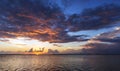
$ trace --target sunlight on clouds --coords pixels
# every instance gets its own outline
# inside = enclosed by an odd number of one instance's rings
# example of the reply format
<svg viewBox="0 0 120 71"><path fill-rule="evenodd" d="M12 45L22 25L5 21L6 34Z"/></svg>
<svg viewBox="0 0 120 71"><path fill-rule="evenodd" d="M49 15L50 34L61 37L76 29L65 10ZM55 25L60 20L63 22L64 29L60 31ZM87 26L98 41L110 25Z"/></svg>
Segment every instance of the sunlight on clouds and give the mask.
<svg viewBox="0 0 120 71"><path fill-rule="evenodd" d="M26 44L24 40L24 38L17 38L15 39L9 39L9 42L13 44Z"/></svg>
<svg viewBox="0 0 120 71"><path fill-rule="evenodd" d="M23 37L19 37L14 39L10 38L9 41L10 43L14 45L20 46L21 44L24 48L26 46L24 45L31 47L37 48L42 47L49 47L53 45L48 42L43 42L36 40L31 39Z"/></svg>
<svg viewBox="0 0 120 71"><path fill-rule="evenodd" d="M115 27L115 30L120 30L120 27Z"/></svg>
<svg viewBox="0 0 120 71"><path fill-rule="evenodd" d="M44 46L45 49L43 53L45 53L49 50L47 49L54 49L52 50L59 49L59 51L63 51L61 50L65 49L62 45L61 47L53 45L53 43L39 41L39 40L32 39L25 37L18 37L16 38L6 38L4 39L8 41L3 41L3 38L2 40L1 38L2 41L0 41L0 46L1 50L8 51L21 51L26 52L24 51L29 51L29 49L33 48L35 50L39 50L39 48L43 48Z"/></svg>
<svg viewBox="0 0 120 71"><path fill-rule="evenodd" d="M86 42L90 43L101 43L101 41L92 39L91 39Z"/></svg>

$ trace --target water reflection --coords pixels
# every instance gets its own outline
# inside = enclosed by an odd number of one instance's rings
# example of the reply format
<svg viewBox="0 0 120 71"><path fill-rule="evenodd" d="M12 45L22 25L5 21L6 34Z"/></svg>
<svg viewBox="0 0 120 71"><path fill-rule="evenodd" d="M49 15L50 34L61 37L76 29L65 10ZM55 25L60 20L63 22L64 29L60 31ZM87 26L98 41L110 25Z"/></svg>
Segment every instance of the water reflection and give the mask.
<svg viewBox="0 0 120 71"><path fill-rule="evenodd" d="M120 56L118 55L42 55L38 56L34 55L0 55L0 71L120 71L120 63L119 59L120 61Z"/></svg>

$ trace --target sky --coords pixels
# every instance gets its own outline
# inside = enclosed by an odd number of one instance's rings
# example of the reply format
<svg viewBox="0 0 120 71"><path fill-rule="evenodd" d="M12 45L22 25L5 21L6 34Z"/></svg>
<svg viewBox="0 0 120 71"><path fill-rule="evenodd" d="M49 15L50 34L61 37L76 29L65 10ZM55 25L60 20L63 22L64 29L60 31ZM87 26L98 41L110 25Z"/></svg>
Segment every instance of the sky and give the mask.
<svg viewBox="0 0 120 71"><path fill-rule="evenodd" d="M45 47L43 54L95 54L120 54L120 25L120 0L1 0L0 3L0 54L6 53L10 54L11 53L24 53L28 51L32 48L35 50L39 50L39 48L41 48Z"/></svg>

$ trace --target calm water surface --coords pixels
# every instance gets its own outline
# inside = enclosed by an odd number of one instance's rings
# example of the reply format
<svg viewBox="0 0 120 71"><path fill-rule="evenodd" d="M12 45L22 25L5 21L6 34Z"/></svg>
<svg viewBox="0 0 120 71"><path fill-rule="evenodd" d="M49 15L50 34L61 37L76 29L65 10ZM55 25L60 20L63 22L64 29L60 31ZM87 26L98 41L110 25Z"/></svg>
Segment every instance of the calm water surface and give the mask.
<svg viewBox="0 0 120 71"><path fill-rule="evenodd" d="M40 56L34 55L0 55L0 71L120 71L120 55L38 55Z"/></svg>

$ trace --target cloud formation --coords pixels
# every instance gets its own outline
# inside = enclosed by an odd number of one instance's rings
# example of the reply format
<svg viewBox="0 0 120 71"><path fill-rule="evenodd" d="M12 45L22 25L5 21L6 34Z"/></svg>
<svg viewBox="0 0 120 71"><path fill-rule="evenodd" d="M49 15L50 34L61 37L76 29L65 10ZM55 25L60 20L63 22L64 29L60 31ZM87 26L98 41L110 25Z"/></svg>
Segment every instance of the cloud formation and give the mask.
<svg viewBox="0 0 120 71"><path fill-rule="evenodd" d="M42 41L47 41L51 43L62 43L78 41L78 42L82 41L86 41L89 40L85 37L82 37L83 34L76 36L71 36L67 33L70 32L85 30L94 30L104 28L110 25L115 23L113 22L118 22L120 18L120 6L113 4L100 6L92 9L93 8L83 10L82 13L78 14L74 14L70 16L69 15L67 20L66 16L61 8L57 3L53 2L51 2L51 0L46 1L44 0L34 0L36 1L30 0L10 0L12 1L6 0L1 0L0 7L0 38L11 38L22 37L26 37Z"/></svg>
<svg viewBox="0 0 120 71"><path fill-rule="evenodd" d="M117 27L113 30L108 32L100 33L102 34L97 35L94 37L88 40L86 44L82 45L80 45L81 49L75 49L77 50L73 49L67 49L60 53L65 54L120 54L120 46L119 48L120 44L119 45L120 41L120 31L119 27Z"/></svg>
<svg viewBox="0 0 120 71"><path fill-rule="evenodd" d="M119 45L120 41L120 29L116 29L118 30L114 30L111 32L106 32L99 35L95 37L88 41L89 42L81 47L85 47L81 50L81 53L86 54L120 54L120 46L119 48L120 44Z"/></svg>
<svg viewBox="0 0 120 71"><path fill-rule="evenodd" d="M70 16L68 21L67 24L70 25L70 30L73 31L88 30L96 30L98 29L110 27L110 25L115 24L116 21L117 23L120 19L120 15L119 10L120 12L120 6L118 5L112 4L109 4L105 5L99 6L95 8L90 8L83 10L81 14L74 14Z"/></svg>
<svg viewBox="0 0 120 71"><path fill-rule="evenodd" d="M57 50L48 49L47 55L48 54L59 54L59 51Z"/></svg>
<svg viewBox="0 0 120 71"><path fill-rule="evenodd" d="M48 2L43 0L39 1L39 0L34 1L32 0L24 1L26 0L11 0L13 1L5 0L7 1L2 0L1 4L0 5L1 12L0 13L1 17L0 18L0 37L3 38L9 38L24 37L28 37L34 39L36 39L42 41L54 42L54 43L58 42L62 43L63 42L82 41L84 41L84 38L78 39L78 36L70 36L66 33L68 32L64 30L68 29L67 28L66 24L64 23L65 21L65 16L58 5L49 3L49 0Z"/></svg>

